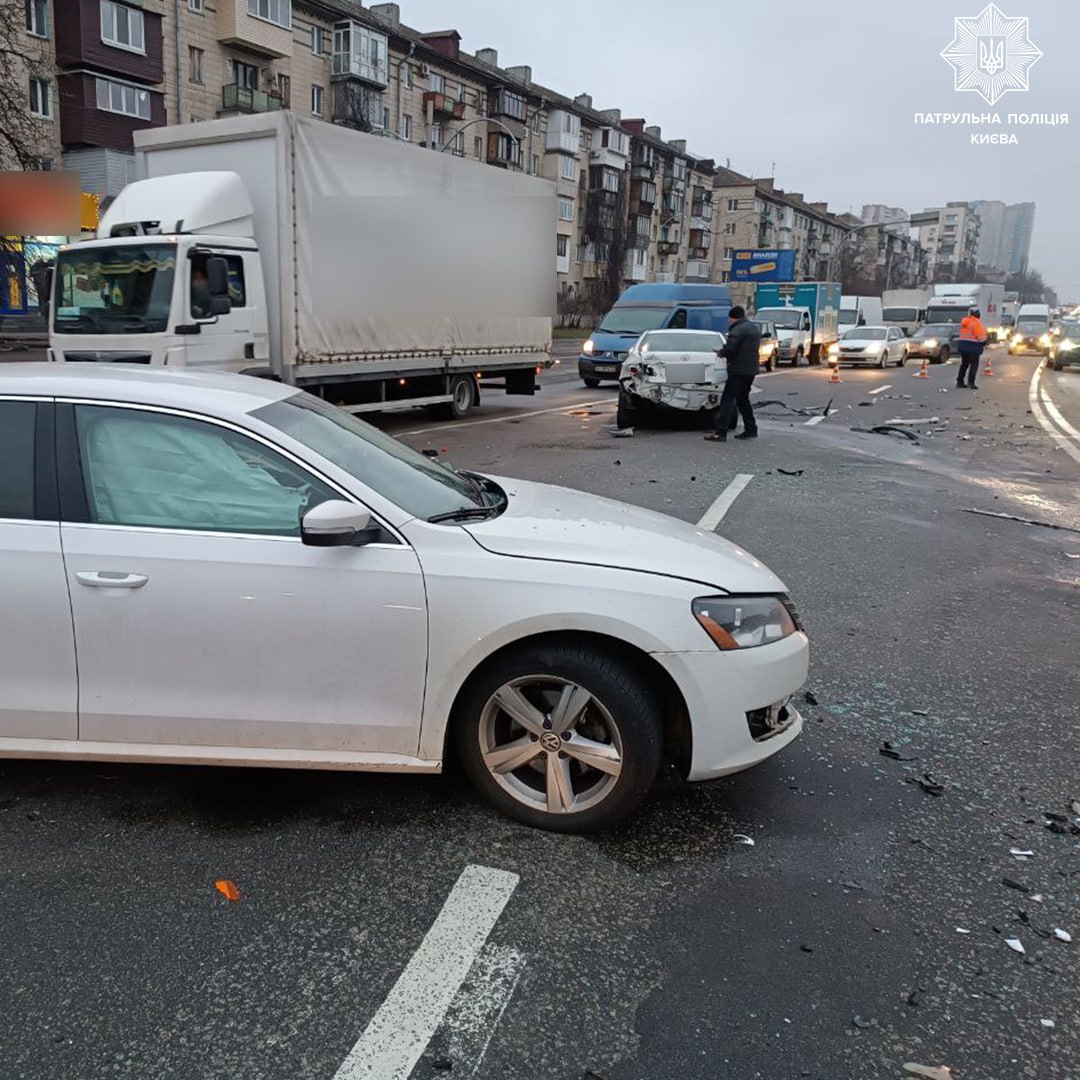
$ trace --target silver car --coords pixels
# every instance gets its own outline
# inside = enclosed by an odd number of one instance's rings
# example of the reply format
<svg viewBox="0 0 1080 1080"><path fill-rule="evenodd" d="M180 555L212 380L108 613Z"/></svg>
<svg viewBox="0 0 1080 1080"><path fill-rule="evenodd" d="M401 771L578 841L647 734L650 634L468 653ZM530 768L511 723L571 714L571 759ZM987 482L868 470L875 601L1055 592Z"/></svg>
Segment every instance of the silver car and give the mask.
<svg viewBox="0 0 1080 1080"><path fill-rule="evenodd" d="M829 348L829 361L835 364L871 364L884 369L890 362L903 367L908 357L909 348L908 340L899 327L863 326L848 330Z"/></svg>

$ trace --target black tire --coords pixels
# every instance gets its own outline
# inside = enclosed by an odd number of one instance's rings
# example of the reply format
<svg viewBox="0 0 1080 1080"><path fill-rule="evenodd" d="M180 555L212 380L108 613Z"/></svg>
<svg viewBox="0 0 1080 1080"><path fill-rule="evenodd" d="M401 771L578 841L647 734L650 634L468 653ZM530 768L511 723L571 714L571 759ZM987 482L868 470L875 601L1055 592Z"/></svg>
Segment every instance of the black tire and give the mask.
<svg viewBox="0 0 1080 1080"><path fill-rule="evenodd" d="M435 418L450 420L460 420L469 415L478 399L478 393L474 377L470 375L456 375L451 378L448 392L452 395L452 401L432 406L430 411Z"/></svg>
<svg viewBox="0 0 1080 1080"><path fill-rule="evenodd" d="M588 377L582 376L582 381L585 387L592 389L598 388L601 383L600 379L593 377Z"/></svg>
<svg viewBox="0 0 1080 1080"><path fill-rule="evenodd" d="M947 363L951 356L950 348L946 346L941 349L939 356L939 363Z"/></svg>
<svg viewBox="0 0 1080 1080"><path fill-rule="evenodd" d="M641 411L638 403L634 401L626 391L620 388L618 397L616 417L616 425L620 428L629 428L640 422Z"/></svg>
<svg viewBox="0 0 1080 1080"><path fill-rule="evenodd" d="M899 359L897 366L901 368L906 366L908 358L908 354L906 350L901 353L900 361Z"/></svg>
<svg viewBox="0 0 1080 1080"><path fill-rule="evenodd" d="M887 361L888 355L887 351L883 351L879 357L876 367L879 369L885 369L887 365Z"/></svg>
<svg viewBox="0 0 1080 1080"><path fill-rule="evenodd" d="M609 829L630 817L648 791L657 774L662 752L661 710L650 689L632 665L591 647L572 645L527 645L494 661L474 677L459 700L453 719L453 734L463 768L478 791L501 812L529 826L564 833L593 833ZM585 727L590 739L602 729L609 733L607 745L621 756L618 776L583 766L571 753L557 751L560 759L573 763L567 766L574 796L594 790L587 781L596 773L599 802L574 812L547 811L545 770L551 765L550 755L557 752L539 749L542 743L523 726L515 724L494 701L495 694L516 680L523 680L526 700L539 699L544 682L572 684L590 694L590 702L570 730L582 738L577 726ZM503 774L505 781L497 780L484 759L481 740L498 727L506 741L495 745L535 743L538 749L533 760ZM549 712L542 735L554 735ZM572 785L574 774L582 782L580 791ZM608 731L608 717L617 731ZM572 745L573 738L559 744Z"/></svg>
<svg viewBox="0 0 1080 1080"><path fill-rule="evenodd" d="M1064 364L1056 361L1052 362L1052 367L1054 371L1063 371L1065 366Z"/></svg>
<svg viewBox="0 0 1080 1080"><path fill-rule="evenodd" d="M804 354L803 350L800 346L796 352L792 362L792 367L798 368L801 364Z"/></svg>

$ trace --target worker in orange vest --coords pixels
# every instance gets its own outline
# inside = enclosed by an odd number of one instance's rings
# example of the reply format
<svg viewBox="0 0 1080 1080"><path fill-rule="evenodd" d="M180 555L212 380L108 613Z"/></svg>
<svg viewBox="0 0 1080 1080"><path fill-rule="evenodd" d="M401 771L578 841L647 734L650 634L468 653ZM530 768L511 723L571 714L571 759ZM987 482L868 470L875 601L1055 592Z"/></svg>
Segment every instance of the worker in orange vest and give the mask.
<svg viewBox="0 0 1080 1080"><path fill-rule="evenodd" d="M972 308L961 323L959 348L960 352L960 365L957 378L957 387L976 389L975 381L981 355L988 337L986 329L981 321L980 312L977 308Z"/></svg>

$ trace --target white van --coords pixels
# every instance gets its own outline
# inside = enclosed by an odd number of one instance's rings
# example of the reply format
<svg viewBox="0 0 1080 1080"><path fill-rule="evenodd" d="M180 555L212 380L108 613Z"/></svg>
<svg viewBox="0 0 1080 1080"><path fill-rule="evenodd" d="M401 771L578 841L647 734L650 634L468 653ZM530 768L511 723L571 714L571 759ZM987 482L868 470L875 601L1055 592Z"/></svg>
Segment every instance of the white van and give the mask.
<svg viewBox="0 0 1080 1080"><path fill-rule="evenodd" d="M1016 323L1008 342L1008 351L1010 355L1031 352L1042 355L1048 355L1052 341L1050 333L1050 324L1051 314L1049 304L1026 304L1020 306L1016 319Z"/></svg>

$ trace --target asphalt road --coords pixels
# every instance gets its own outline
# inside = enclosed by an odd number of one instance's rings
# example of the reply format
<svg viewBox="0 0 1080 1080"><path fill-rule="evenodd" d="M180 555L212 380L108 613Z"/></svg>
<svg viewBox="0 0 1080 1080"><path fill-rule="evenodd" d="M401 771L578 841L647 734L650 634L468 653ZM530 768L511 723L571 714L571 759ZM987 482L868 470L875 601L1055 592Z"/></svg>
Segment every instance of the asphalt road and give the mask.
<svg viewBox="0 0 1080 1080"><path fill-rule="evenodd" d="M820 368L785 371L759 380L760 440L709 445L697 431L640 431L631 439L612 439L613 390L587 391L556 369L535 399L491 398L473 420L431 425L420 414L386 416L382 426L465 467L573 486L696 521L737 474L753 476L718 529L780 573L806 616L813 644L807 731L790 749L755 771L708 786L659 788L633 823L615 836L580 840L528 831L489 812L459 779L0 762L0 891L6 961L0 968L0 1078L280 1080L387 1077L349 1054L388 1029L397 1048L422 1031L414 1077L463 1076L487 1080L899 1079L905 1063L951 1067L954 1080L1075 1080L1080 1074L1080 969L1075 945L1051 936L1058 927L1080 941L1080 838L1068 834L1080 793L1076 658L1080 605L1080 543L1080 448L1032 388L1037 362L995 352L977 391L955 389L955 368L843 371L836 386ZM474 934L483 948L429 1040L421 1029L452 942ZM1046 374L1043 385L1066 428L1080 429L1080 370ZM471 866L506 872L503 908L481 910ZM920 441L854 430L905 419ZM967 510L1016 515L1060 529L971 514ZM219 878L237 883L237 903L214 890ZM1065 836L1048 829L1044 811L1064 816Z"/></svg>

